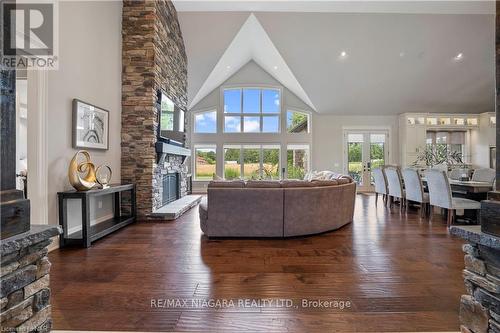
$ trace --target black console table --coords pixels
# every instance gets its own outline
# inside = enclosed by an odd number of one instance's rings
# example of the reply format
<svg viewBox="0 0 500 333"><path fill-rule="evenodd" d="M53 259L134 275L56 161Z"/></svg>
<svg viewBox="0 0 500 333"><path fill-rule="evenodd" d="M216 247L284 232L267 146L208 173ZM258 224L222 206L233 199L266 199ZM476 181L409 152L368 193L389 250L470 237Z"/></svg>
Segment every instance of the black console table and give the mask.
<svg viewBox="0 0 500 333"><path fill-rule="evenodd" d="M91 243L131 223L135 221L136 217L136 194L135 185L131 184L117 184L104 189L93 189L86 191L78 191L74 190L62 192L58 192L59 212L59 223L63 229L63 234L60 238L60 247L71 245L82 245L85 247L90 247ZM110 194L114 194L114 216L107 220L91 226L90 223L90 215L91 211L90 198ZM68 234L68 226L67 203L68 199L81 199L81 220L82 228L78 231ZM122 192L130 192L130 208L128 213L122 207Z"/></svg>

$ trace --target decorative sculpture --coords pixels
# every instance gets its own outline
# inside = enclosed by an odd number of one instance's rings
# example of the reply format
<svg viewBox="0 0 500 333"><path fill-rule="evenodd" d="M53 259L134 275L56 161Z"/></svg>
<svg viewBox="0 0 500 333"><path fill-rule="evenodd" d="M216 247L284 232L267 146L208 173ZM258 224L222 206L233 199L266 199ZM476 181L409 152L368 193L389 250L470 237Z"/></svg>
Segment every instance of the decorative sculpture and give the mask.
<svg viewBox="0 0 500 333"><path fill-rule="evenodd" d="M70 184L78 191L85 191L90 189L95 186L96 182L96 174L95 165L91 161L90 155L88 151L84 150L79 150L74 156L70 162L68 170L68 175ZM79 155L83 155L86 160L80 163L78 159Z"/></svg>
<svg viewBox="0 0 500 333"><path fill-rule="evenodd" d="M96 182L101 185L103 189L108 188L112 175L112 171L110 167L106 165L101 165L96 168L91 159L89 152L85 150L79 150L74 156L70 162L68 170L68 176L70 184L78 191L84 191L92 189L96 184ZM85 159L83 162L79 162L78 155L83 155ZM107 168L107 172L103 171Z"/></svg>
<svg viewBox="0 0 500 333"><path fill-rule="evenodd" d="M96 180L102 187L104 189L109 187L109 183L111 179L112 175L112 171L110 167L106 165L102 165L96 168ZM107 172L103 171L107 168Z"/></svg>

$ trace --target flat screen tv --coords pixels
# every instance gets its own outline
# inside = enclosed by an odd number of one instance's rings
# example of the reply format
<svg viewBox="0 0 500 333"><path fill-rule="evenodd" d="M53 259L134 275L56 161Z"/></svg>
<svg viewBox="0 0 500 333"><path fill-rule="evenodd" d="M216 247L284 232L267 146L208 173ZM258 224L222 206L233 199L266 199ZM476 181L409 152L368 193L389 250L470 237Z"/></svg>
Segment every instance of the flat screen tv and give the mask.
<svg viewBox="0 0 500 333"><path fill-rule="evenodd" d="M157 105L159 117L158 140L162 142L183 146L185 133L184 122L184 110L180 109L163 91L158 91L158 101Z"/></svg>

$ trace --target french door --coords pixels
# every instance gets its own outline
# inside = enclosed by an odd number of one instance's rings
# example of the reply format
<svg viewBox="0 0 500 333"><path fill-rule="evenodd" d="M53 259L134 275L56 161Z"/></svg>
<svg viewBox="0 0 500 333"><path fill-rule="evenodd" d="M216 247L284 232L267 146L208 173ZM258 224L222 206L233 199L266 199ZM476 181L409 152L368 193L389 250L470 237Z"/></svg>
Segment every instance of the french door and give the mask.
<svg viewBox="0 0 500 333"><path fill-rule="evenodd" d="M371 173L372 169L386 164L389 154L388 147L388 131L384 130L367 130L359 131L349 130L344 132L344 170L354 179L358 186L358 191L373 191L373 179Z"/></svg>

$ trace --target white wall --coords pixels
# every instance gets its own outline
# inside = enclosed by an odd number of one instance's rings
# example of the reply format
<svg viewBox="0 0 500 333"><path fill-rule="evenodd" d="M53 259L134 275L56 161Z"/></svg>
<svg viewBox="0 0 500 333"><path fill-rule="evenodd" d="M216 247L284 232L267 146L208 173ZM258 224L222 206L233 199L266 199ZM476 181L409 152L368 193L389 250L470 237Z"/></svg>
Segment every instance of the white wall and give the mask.
<svg viewBox="0 0 500 333"><path fill-rule="evenodd" d="M16 174L18 174L22 171L27 171L27 145L28 127L27 115L28 93L27 80L23 78L24 79L16 79ZM20 178L16 178L16 187L19 191L24 189L23 183Z"/></svg>
<svg viewBox="0 0 500 333"><path fill-rule="evenodd" d="M120 146L121 128L121 29L122 5L121 1L95 2L91 1L73 2L61 1L59 5L59 69L48 73L48 115L47 119L48 135L48 216L50 224L58 224L57 199L57 192L71 189L67 175L67 170L69 162L77 150L72 148L72 99L77 98L98 106L109 111L109 151L89 150L95 165L108 164L113 170L112 182L120 182L120 162L121 150ZM102 206L91 219L95 221L112 214L112 197L102 198ZM78 204L69 203L72 216L79 216ZM79 224L79 218L74 218L71 228ZM98 205L97 201L91 204Z"/></svg>
<svg viewBox="0 0 500 333"><path fill-rule="evenodd" d="M479 124L479 130L471 130L470 135L471 157L471 161L474 168L489 168L490 166L489 156L490 152L490 147L496 146L496 140L495 127L490 126L490 116L494 116L494 113L484 113L480 115Z"/></svg>
<svg viewBox="0 0 500 333"><path fill-rule="evenodd" d="M313 120L313 139L312 164L314 169L319 170L332 170L339 173L344 172L343 168L344 158L344 140L343 136L344 128L364 130L371 129L389 129L389 159L388 163L393 164L399 163L398 138L398 116L345 116L318 114Z"/></svg>

